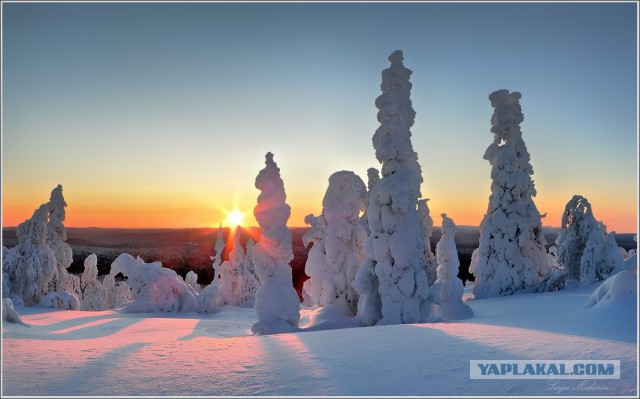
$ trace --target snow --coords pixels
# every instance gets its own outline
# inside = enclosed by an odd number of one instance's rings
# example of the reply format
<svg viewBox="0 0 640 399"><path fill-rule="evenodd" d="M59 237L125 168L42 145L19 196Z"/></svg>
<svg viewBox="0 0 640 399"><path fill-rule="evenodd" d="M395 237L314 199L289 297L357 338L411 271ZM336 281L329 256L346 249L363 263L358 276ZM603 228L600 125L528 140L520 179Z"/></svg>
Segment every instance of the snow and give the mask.
<svg viewBox="0 0 640 399"><path fill-rule="evenodd" d="M253 336L250 329L257 317L252 309L223 306L216 314L180 313L131 314L113 310L92 312L22 307L16 308L30 328L3 320L3 395L118 396L410 396L474 395L525 396L637 395L637 298L619 303L617 309L584 308L588 298L601 283L550 293L526 294L469 301L476 317L462 321L324 330L320 328L351 327L348 322L338 323L330 307L312 310L303 307L299 326L309 331L265 336ZM621 361L621 380L568 380L469 380L469 362L473 359L615 359ZM326 326L326 320L334 320L334 326Z"/></svg>

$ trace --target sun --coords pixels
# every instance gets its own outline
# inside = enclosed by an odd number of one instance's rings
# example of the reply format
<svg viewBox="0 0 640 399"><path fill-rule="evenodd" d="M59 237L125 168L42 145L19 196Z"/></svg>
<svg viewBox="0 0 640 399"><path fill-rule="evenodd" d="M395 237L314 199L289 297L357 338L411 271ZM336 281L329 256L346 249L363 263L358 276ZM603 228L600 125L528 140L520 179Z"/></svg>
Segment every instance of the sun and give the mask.
<svg viewBox="0 0 640 399"><path fill-rule="evenodd" d="M242 225L244 217L244 213L241 212L237 210L233 210L227 213L227 218L225 222L228 226L233 227L239 226Z"/></svg>

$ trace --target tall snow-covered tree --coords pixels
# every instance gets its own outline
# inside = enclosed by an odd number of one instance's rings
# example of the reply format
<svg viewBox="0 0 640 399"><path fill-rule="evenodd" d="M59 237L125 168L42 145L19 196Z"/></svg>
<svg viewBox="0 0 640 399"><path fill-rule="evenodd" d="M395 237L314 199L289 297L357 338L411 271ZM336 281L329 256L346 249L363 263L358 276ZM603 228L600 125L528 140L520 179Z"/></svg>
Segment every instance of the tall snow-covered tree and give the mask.
<svg viewBox="0 0 640 399"><path fill-rule="evenodd" d="M362 324L392 324L420 322L428 317L430 310L429 289L424 266L421 262L425 244L421 236L420 216L417 208L422 177L417 155L412 146L410 129L414 122L415 113L411 105L410 95L411 85L409 79L412 72L403 65L402 51L396 51L389 56L391 66L382 72L381 94L375 101L378 110L378 120L381 124L373 136L373 141L376 157L382 165L381 171L382 177L371 191L367 212L370 234L365 243L366 259L362 265L353 284L360 296L363 307L358 308L358 315ZM379 295L379 302L375 299L371 295Z"/></svg>
<svg viewBox="0 0 640 399"><path fill-rule="evenodd" d="M63 283L68 288L74 286L78 281L65 282L65 279L68 275L67 269L73 261L72 248L66 243L67 237L66 230L63 223L66 217L66 213L65 208L67 205L62 193L62 186L60 184L52 190L48 204L47 243L54 253L57 263L57 274L53 291L58 290L64 290ZM77 292L69 292L77 295Z"/></svg>
<svg viewBox="0 0 640 399"><path fill-rule="evenodd" d="M253 260L256 272L261 284L257 291L254 308L259 321L252 326L252 332L257 335L291 331L297 328L300 317L300 303L296 292L293 286L292 270L288 263L294 259L291 242L292 236L286 224L291 212L290 208L286 201L286 195L283 181L280 175L280 170L273 159L273 154L269 152L266 156L266 166L258 173L255 183L256 188L260 191L254 211L254 215L261 229L261 239L255 246L253 252Z"/></svg>
<svg viewBox="0 0 640 399"><path fill-rule="evenodd" d="M312 227L303 237L303 241L306 247L312 240L315 244L310 251L304 272L310 277L305 283L306 290L314 305L325 306L334 304L340 307L346 315L355 316L358 299L357 291L350 285L364 259L363 244L367 234L359 222L359 213L364 210L364 200L366 189L363 181L355 173L348 171L340 171L331 175L329 179L329 185L323 199L323 210L321 215L317 218L322 220L320 232L312 223Z"/></svg>
<svg viewBox="0 0 640 399"><path fill-rule="evenodd" d="M436 270L437 278L433 286L434 295L436 304L434 306L434 316L449 320L454 320L465 319L473 316L473 312L470 307L463 302L462 298L464 291L464 287L462 282L457 276L459 272L460 263L455 242L455 235L457 231L455 223L443 213L441 215L443 219L441 229L442 235L436 246L436 256L438 265Z"/></svg>
<svg viewBox="0 0 640 399"><path fill-rule="evenodd" d="M545 248L546 242L542 230L541 216L533 201L536 191L532 177L533 169L530 163L530 156L523 140L520 124L524 119L519 102L522 94L499 89L488 96L494 111L491 121L494 138L493 142L487 149L483 157L492 165L491 175L492 181L488 208L480 226L480 239L479 248L474 251L469 270L475 275L474 292L476 298L482 298L533 291L543 279L549 275L551 267Z"/></svg>
<svg viewBox="0 0 640 399"><path fill-rule="evenodd" d="M48 293L51 282L55 280L57 273L55 255L46 243L47 235L47 222L48 206L44 203L36 210L31 218L20 224L17 228L17 233L19 244L9 250L3 260L3 272L8 274L11 284L11 298L19 297L26 306L35 306Z"/></svg>

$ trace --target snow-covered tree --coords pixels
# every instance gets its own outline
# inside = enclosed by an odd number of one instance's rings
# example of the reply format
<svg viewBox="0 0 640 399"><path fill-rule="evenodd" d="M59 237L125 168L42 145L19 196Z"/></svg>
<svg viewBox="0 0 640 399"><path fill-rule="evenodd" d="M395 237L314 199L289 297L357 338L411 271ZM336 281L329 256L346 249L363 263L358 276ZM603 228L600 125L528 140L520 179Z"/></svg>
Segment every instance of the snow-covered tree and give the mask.
<svg viewBox="0 0 640 399"><path fill-rule="evenodd" d="M473 316L473 312L470 307L463 302L462 298L464 291L464 287L462 282L457 276L459 272L460 263L455 242L455 236L457 229L454 222L443 213L441 215L443 219L441 229L442 235L436 247L436 256L438 265L436 270L437 278L433 286L434 296L436 304L434 306L434 315L448 320L454 320L465 319Z"/></svg>
<svg viewBox="0 0 640 399"><path fill-rule="evenodd" d="M557 250L556 262L559 268L544 284L540 291L551 291L581 285L587 285L605 279L623 269L623 257L615 240L615 231L607 234L605 225L595 219L591 205L584 196L576 195L566 204L562 218L560 231L556 240Z"/></svg>
<svg viewBox="0 0 640 399"><path fill-rule="evenodd" d="M222 234L222 229L221 224L218 229L217 237L216 242L214 248L217 253L209 258L213 261L212 266L214 270L214 275L213 279L212 284L218 284L218 280L220 271L220 266L222 262L222 253L225 247L225 243Z"/></svg>
<svg viewBox="0 0 640 399"><path fill-rule="evenodd" d="M530 156L523 140L520 125L524 118L519 102L521 94L517 92L510 93L506 90L497 90L488 97L494 110L491 121L494 140L483 156L492 166L491 174L492 182L488 208L480 226L480 246L473 254L470 269L475 276L474 290L475 298L481 298L533 291L543 279L547 278L551 268L545 248L546 242L542 230L541 216L533 201L536 192L532 178L533 169L530 163Z"/></svg>
<svg viewBox="0 0 640 399"><path fill-rule="evenodd" d="M220 292L225 304L233 306L240 306L245 299L244 284L242 270L245 255L244 250L240 244L239 239L240 234L237 228L234 235L234 245L229 254L229 260L223 262L220 267L221 273Z"/></svg>
<svg viewBox="0 0 640 399"><path fill-rule="evenodd" d="M425 198L418 201L418 211L420 215L421 231L421 236L424 243L424 247L423 256L421 262L424 265L429 285L433 285L433 284L437 278L436 271L438 264L436 258L431 249L431 244L430 240L433 229L433 220L430 215L430 211L427 202L429 198Z"/></svg>
<svg viewBox="0 0 640 399"><path fill-rule="evenodd" d="M162 267L161 262L146 263L140 258L135 259L129 254L124 253L117 257L111 265L110 275L115 277L118 273L122 273L127 279L127 283L130 288L132 302L124 308L124 312L136 313L157 312L181 312L196 311L200 308L192 287L186 284L183 279L179 277L175 271ZM116 299L120 294L116 292Z"/></svg>
<svg viewBox="0 0 640 399"><path fill-rule="evenodd" d="M306 291L315 305L324 306L335 304L347 315L355 316L358 299L357 291L350 285L364 259L363 244L367 234L359 222L359 213L364 210L364 200L366 189L363 181L354 172L342 171L330 175L329 184L323 200L323 212L317 219L311 215L307 218L312 227L303 237L304 246L314 242L306 263L305 272L310 278L305 283Z"/></svg>
<svg viewBox="0 0 640 399"><path fill-rule="evenodd" d="M80 307L81 310L89 310L93 311L100 310L104 310L108 309L108 294L102 284L98 279L97 258L96 254L90 254L84 261L84 270L81 276L81 283L82 297Z"/></svg>
<svg viewBox="0 0 640 399"><path fill-rule="evenodd" d="M20 298L26 306L32 306L38 304L43 297L48 293L50 284L57 277L56 260L55 255L46 243L47 231L47 218L48 208L44 203L34 213L32 217L19 225L17 229L18 245L9 250L3 260L3 275L7 274L11 283L10 296L14 303L19 303L13 298Z"/></svg>
<svg viewBox="0 0 640 399"><path fill-rule="evenodd" d="M294 256L291 242L292 236L286 224L291 212L289 205L285 203L286 197L283 180L280 176L280 171L273 159L273 154L269 152L266 156L266 165L256 177L255 186L260 191L254 211L254 215L261 229L261 241L255 245L253 253L253 261L257 275L261 284L257 291L254 308L259 321L252 326L252 332L257 335L291 331L297 328L300 316L300 303L292 282L292 271L289 265Z"/></svg>
<svg viewBox="0 0 640 399"><path fill-rule="evenodd" d="M197 281L198 277L197 275L194 271L190 271L186 274L185 278L185 282L193 288L198 293L203 289Z"/></svg>
<svg viewBox="0 0 640 399"><path fill-rule="evenodd" d="M414 122L415 113L411 105L410 95L411 85L409 79L412 72L402 64L403 56L401 51L396 51L389 56L391 66L382 72L381 94L376 100L380 125L372 138L377 160L382 163L382 178L371 190L367 213L370 232L365 244L367 258L362 265L353 284L359 294L363 307L358 307L358 317L364 325L382 324L415 323L426 319L430 311L429 288L424 267L421 261L424 255L424 242L421 236L420 216L417 208L422 180L421 171L416 152L412 148L410 129ZM379 300L369 297L379 294Z"/></svg>
<svg viewBox="0 0 640 399"><path fill-rule="evenodd" d="M258 278L255 271L255 267L253 263L253 253L255 244L253 240L249 239L246 244L246 252L241 269L243 278L244 290L243 288L244 296L243 301L245 306L249 306L253 307L255 300L255 294L260 285Z"/></svg>
<svg viewBox="0 0 640 399"><path fill-rule="evenodd" d="M73 281L65 281L68 274L67 269L73 261L72 248L66 243L67 237L66 229L63 224L66 217L65 208L67 205L62 193L62 186L60 184L52 190L48 204L47 243L52 250L56 259L57 265L57 274L55 282L55 287L51 287L53 291L58 290L65 290L75 286L77 282L72 278ZM68 291L76 295L79 293Z"/></svg>
<svg viewBox="0 0 640 399"><path fill-rule="evenodd" d="M364 199L365 206L364 210L360 218L360 223L366 232L367 236L371 233L368 225L367 212L369 202L370 198L370 194L373 188L378 183L380 179L379 172L376 168L369 168L367 171L368 180L367 185L367 190L365 194L365 201Z"/></svg>

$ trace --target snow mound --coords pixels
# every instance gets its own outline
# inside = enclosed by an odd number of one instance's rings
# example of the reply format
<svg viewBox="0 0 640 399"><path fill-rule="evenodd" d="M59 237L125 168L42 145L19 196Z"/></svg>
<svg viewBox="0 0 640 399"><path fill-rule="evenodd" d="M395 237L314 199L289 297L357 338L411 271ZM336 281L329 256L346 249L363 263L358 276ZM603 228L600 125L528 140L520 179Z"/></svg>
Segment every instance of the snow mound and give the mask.
<svg viewBox="0 0 640 399"><path fill-rule="evenodd" d="M591 295L584 308L601 307L608 307L612 306L618 308L632 306L636 306L637 294L637 283L638 279L637 272L633 272L628 270L623 270L604 281Z"/></svg>
<svg viewBox="0 0 640 399"><path fill-rule="evenodd" d="M190 286L171 269L163 268L161 262L146 263L140 258L135 259L129 254L120 254L112 264L110 273L111 277L121 273L127 278L127 283L130 287L133 302L124 308L124 312L136 313L159 312L180 312L197 311L199 306L194 289Z"/></svg>
<svg viewBox="0 0 640 399"><path fill-rule="evenodd" d="M51 308L65 310L80 310L80 301L73 295L65 291L58 291L47 294L40 302L38 306L46 308Z"/></svg>
<svg viewBox="0 0 640 399"><path fill-rule="evenodd" d="M2 319L12 323L22 324L30 327L29 325L23 322L18 312L14 308L11 298L3 298L2 303Z"/></svg>

